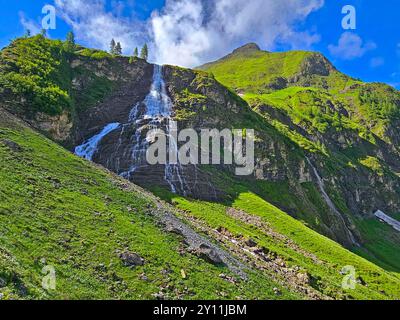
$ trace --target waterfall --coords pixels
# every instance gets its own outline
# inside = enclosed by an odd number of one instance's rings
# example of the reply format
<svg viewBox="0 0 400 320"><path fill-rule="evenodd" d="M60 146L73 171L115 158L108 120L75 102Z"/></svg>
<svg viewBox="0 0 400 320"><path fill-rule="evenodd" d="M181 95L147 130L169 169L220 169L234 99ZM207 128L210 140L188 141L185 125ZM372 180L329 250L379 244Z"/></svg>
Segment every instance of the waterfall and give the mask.
<svg viewBox="0 0 400 320"><path fill-rule="evenodd" d="M126 124L114 123L107 124L102 131L75 148L75 154L88 160L92 160L95 153L99 151L98 149L103 138L113 131L119 129L119 136L118 140L115 144L113 153L107 160L107 165L108 169L114 159L114 170L123 177L132 180L139 169L147 170L151 170L146 160L146 153L149 146L149 142L146 137L147 133L151 130L156 129L162 129L167 136L168 146L170 156L175 154L177 159L178 151L178 144L175 137L174 132L171 132L171 127L173 112L173 103L168 95L166 85L163 76L163 67L159 65L154 65L154 69L150 91L143 101L132 105ZM178 163L171 164L168 160L165 166L163 177L172 192L187 195L189 188L183 174L183 166ZM123 142L128 131L134 127L134 134L129 137L128 148ZM124 170L120 170L121 160L129 164ZM122 157L119 151L122 150Z"/></svg>
<svg viewBox="0 0 400 320"><path fill-rule="evenodd" d="M118 128L120 125L120 123L110 123L103 128L101 132L97 134L85 142L81 145L76 147L75 150L75 154L79 156L88 160L92 160L94 155L95 154L102 139L107 135Z"/></svg>
<svg viewBox="0 0 400 320"><path fill-rule="evenodd" d="M346 229L347 233L349 239L353 245L358 245L358 244L352 232L348 228L345 220L342 215L336 207L331 199L325 189L325 185L323 180L316 168L312 163L308 157L306 157L306 160L313 170L313 172L317 180L317 183L323 197L326 203L330 209L341 221Z"/></svg>
<svg viewBox="0 0 400 320"><path fill-rule="evenodd" d="M168 95L163 75L163 68L159 65L154 65L153 77L150 91L142 103L146 108L144 114L140 114L139 109L140 104L136 104L132 109L129 116L129 122L135 122L139 126L136 130L131 156L133 164L128 171L120 173L122 177L132 179L136 171L141 167L147 167L146 156L146 152L149 146L149 142L144 136L145 131L161 128L165 126L165 132L169 142L173 144L169 146L176 155L178 154L178 146L170 130L170 122L172 121L173 107L172 101ZM180 192L185 196L188 186L183 176L183 167L179 164L170 164L165 165L164 179L168 184L172 192L176 193ZM145 124L146 128L141 127L140 124Z"/></svg>

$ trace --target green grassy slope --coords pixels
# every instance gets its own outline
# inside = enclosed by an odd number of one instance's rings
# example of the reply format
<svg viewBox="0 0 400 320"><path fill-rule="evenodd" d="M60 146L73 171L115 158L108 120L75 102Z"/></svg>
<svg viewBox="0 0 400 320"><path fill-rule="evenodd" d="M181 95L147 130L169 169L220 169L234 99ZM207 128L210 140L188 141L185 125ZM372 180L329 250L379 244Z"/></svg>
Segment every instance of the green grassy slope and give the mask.
<svg viewBox="0 0 400 320"><path fill-rule="evenodd" d="M118 75L124 74L119 59L129 59L111 55L103 51L85 48L78 46L74 49L67 48L66 43L60 40L47 39L41 35L32 37L16 39L0 52L0 97L6 99L9 111L31 119L38 112L53 116L66 112L71 116L94 105L103 99L115 88L119 85L117 79L111 81L106 75L87 69L83 64L95 64L100 61L105 64ZM85 89L82 93L78 86L74 85L72 80L78 78L85 79ZM81 65L71 66L73 60L82 61Z"/></svg>
<svg viewBox="0 0 400 320"><path fill-rule="evenodd" d="M310 286L329 297L336 299L398 299L400 295L400 273L388 272L372 263L345 249L336 243L313 231L255 194L242 187L237 186L238 195L231 203L219 204L202 201L192 201L166 192L162 190L155 190L155 192L185 211L183 218L191 222L196 226L202 226L202 231L207 230L211 234L217 230L221 230L238 243L244 239L251 239L266 252L284 262L286 268L298 268L310 278ZM355 289L346 290L342 288L343 275L340 271L346 266L353 266L356 271L357 284ZM243 216L230 214L231 208L244 212ZM222 241L228 247L232 247L232 241ZM275 272L271 268L270 272Z"/></svg>
<svg viewBox="0 0 400 320"><path fill-rule="evenodd" d="M386 141L392 140L386 134L387 127L400 118L400 95L398 91L385 84L373 83L367 84L342 74L337 70L320 53L301 51L278 52L273 53L252 49L248 50L244 49L212 63L207 64L198 68L211 72L218 81L241 94L246 94L244 98L251 103L258 97L269 102L272 107L282 109L282 103L275 103L277 99L290 98L292 111L297 115L302 114L304 110L302 99L312 91L314 95L318 95L324 100L330 100L336 107L344 108L349 114L348 118L357 125L367 127L375 134ZM314 108L315 128L320 129L329 124L329 121L320 121L325 111L321 106L327 107L327 105L312 103L308 106ZM333 111L337 119L340 115L339 108Z"/></svg>
<svg viewBox="0 0 400 320"><path fill-rule="evenodd" d="M28 128L0 109L0 238L0 294L3 299L147 299L153 299L160 291L168 299L215 299L220 298L233 299L237 297L251 299L302 298L299 294L290 292L259 272L249 272L249 280L241 281L225 267L214 266L188 252L178 236L163 231L151 213L155 207L154 198L135 186L92 164L76 157L59 146ZM42 270L47 264L56 268L56 290L44 290L41 285L43 277ZM132 269L124 266L118 255L126 251L136 253L145 259L145 264ZM236 279L234 283L219 276L221 272ZM277 297L272 289L279 287L282 295Z"/></svg>
<svg viewBox="0 0 400 320"><path fill-rule="evenodd" d="M282 53L269 53L261 51L254 51L246 54L234 54L228 59L224 59L218 62L205 65L200 69L210 70L221 83L238 91L253 92L268 91L278 78L289 78L300 72L302 60L313 53L309 52L299 51L294 51Z"/></svg>
<svg viewBox="0 0 400 320"><path fill-rule="evenodd" d="M24 98L28 103L30 110L15 110L16 112L21 111L25 113L43 112L52 115L60 114L63 110L72 108L72 100L69 94L71 87L70 81L71 73L68 62L68 54L64 51L62 42L49 40L40 35L30 38L15 40L10 46L1 51L0 60L0 82L1 92L8 92ZM15 108L18 108L18 103L15 103Z"/></svg>

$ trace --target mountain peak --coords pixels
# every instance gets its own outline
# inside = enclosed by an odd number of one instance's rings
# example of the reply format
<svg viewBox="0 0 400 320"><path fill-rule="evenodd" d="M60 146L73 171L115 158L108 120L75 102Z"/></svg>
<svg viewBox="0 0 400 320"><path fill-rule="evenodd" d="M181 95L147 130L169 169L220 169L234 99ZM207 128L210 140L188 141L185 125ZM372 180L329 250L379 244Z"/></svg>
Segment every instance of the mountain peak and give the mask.
<svg viewBox="0 0 400 320"><path fill-rule="evenodd" d="M232 52L232 54L243 53L248 53L257 51L261 51L260 47L255 43L248 43L236 49Z"/></svg>
<svg viewBox="0 0 400 320"><path fill-rule="evenodd" d="M261 48L255 43L248 43L236 49L231 53L216 61L207 63L197 67L196 69L205 70L209 68L212 65L217 62L227 60L234 57L241 56L253 56L251 55L258 52L262 52Z"/></svg>

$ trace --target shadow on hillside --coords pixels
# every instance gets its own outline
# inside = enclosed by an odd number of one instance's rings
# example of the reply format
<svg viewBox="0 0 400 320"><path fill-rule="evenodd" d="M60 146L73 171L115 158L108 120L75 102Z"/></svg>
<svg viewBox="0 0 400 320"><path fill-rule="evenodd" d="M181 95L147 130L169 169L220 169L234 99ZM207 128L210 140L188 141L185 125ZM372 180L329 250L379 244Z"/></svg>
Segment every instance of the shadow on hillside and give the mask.
<svg viewBox="0 0 400 320"><path fill-rule="evenodd" d="M225 182L227 194L226 198L219 201L210 202L223 205L227 207L234 207L235 203L239 198L241 194L252 193L260 197L261 199L274 206L281 211L302 222L308 228L324 236L333 240L338 243L337 239L330 237L328 233L323 232L324 228L318 228L308 222L312 217L304 215L304 207L299 206L299 202L306 200L304 199L295 201L296 197L290 194L289 186L276 184L272 185L268 188L256 184L252 181L241 180L239 181L230 177L224 177L230 180ZM397 251L400 244L400 235L397 237L390 237L384 244L380 243L374 250L374 246L364 246L361 248L344 248L389 272L393 272L400 273L400 261L395 260L393 264L389 262L393 257L392 253ZM177 203L176 199L181 197L163 188L155 187L149 189L157 196L169 203L173 204ZM201 199L194 199L186 198L195 201L201 201ZM366 235L362 231L362 236ZM375 252L379 252L378 256ZM391 243L390 239L394 240Z"/></svg>

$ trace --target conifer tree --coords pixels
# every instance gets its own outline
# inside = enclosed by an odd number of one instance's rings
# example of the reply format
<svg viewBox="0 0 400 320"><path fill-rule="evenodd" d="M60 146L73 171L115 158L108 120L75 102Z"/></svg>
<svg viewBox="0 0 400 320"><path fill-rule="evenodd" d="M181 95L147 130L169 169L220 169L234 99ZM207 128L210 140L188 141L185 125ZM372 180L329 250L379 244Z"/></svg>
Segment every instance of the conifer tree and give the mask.
<svg viewBox="0 0 400 320"><path fill-rule="evenodd" d="M117 55L122 55L122 48L120 42L117 42L116 46L115 47L114 54Z"/></svg>
<svg viewBox="0 0 400 320"><path fill-rule="evenodd" d="M142 59L147 60L148 58L148 48L147 44L145 44L142 49L141 52L140 56Z"/></svg>
<svg viewBox="0 0 400 320"><path fill-rule="evenodd" d="M76 44L75 43L75 37L73 32L71 30L67 35L65 46L66 51L71 52L73 52L75 49Z"/></svg>
<svg viewBox="0 0 400 320"><path fill-rule="evenodd" d="M110 52L111 54L115 54L115 50L116 44L114 39L112 39L110 45Z"/></svg>

